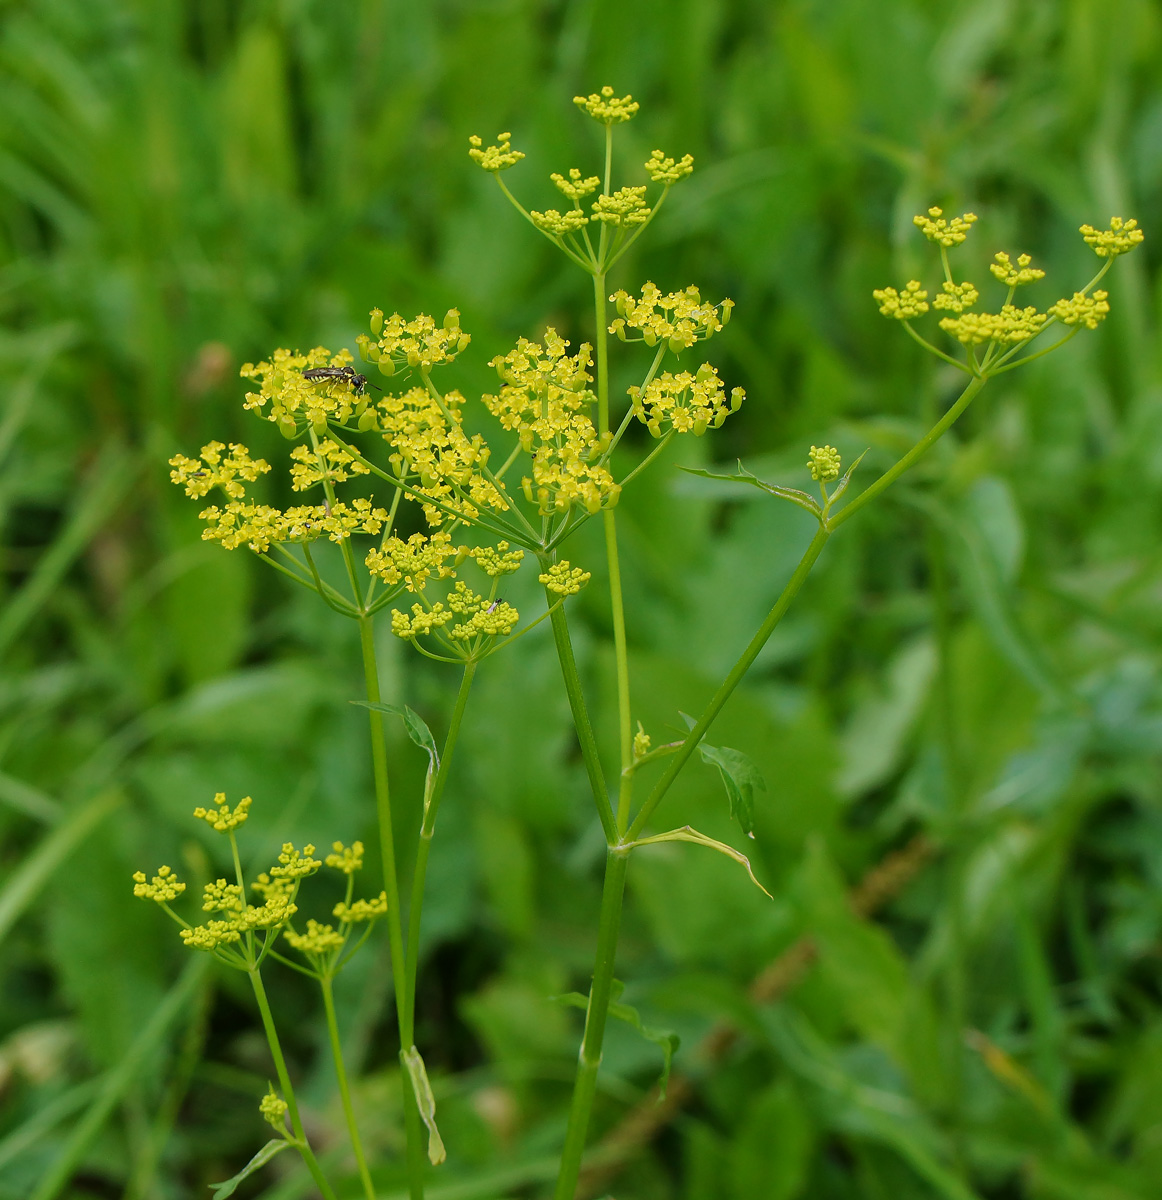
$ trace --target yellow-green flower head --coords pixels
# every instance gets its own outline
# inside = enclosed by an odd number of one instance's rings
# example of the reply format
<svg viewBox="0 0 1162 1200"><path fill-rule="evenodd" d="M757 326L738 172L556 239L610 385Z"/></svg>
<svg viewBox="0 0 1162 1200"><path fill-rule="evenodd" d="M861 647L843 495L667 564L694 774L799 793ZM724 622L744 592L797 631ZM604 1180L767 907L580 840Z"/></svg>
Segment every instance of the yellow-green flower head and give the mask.
<svg viewBox="0 0 1162 1200"><path fill-rule="evenodd" d="M313 858L315 847L311 844L305 844L301 853L289 842L284 844L278 859L280 865L270 869L270 876L288 879L299 879L314 873L323 863Z"/></svg>
<svg viewBox="0 0 1162 1200"><path fill-rule="evenodd" d="M607 85L602 87L600 93L594 93L587 96L574 96L574 103L599 122L608 126L630 120L637 112L640 106L628 94L621 98L616 98L612 87Z"/></svg>
<svg viewBox="0 0 1162 1200"><path fill-rule="evenodd" d="M485 170L494 174L512 167L526 156L522 152L511 150L511 133L506 131L497 135L497 143L482 150L482 139L476 135L469 136L469 156Z"/></svg>
<svg viewBox="0 0 1162 1200"><path fill-rule="evenodd" d="M597 190L601 183L599 176L583 177L579 169L571 167L567 177L557 173L553 173L550 178L560 192L567 198L576 202Z"/></svg>
<svg viewBox="0 0 1162 1200"><path fill-rule="evenodd" d="M491 579L514 573L519 569L524 556L523 549L510 550L508 541L500 541L496 547L480 546L469 549L468 553L475 561L478 567Z"/></svg>
<svg viewBox="0 0 1162 1200"><path fill-rule="evenodd" d="M672 185L692 173L694 160L691 155L687 154L677 161L670 157L666 157L661 150L655 149L644 165L646 171L652 182L660 182L668 186Z"/></svg>
<svg viewBox="0 0 1162 1200"><path fill-rule="evenodd" d="M453 618L453 613L445 609L443 602L436 602L428 609L418 602L412 606L410 618L398 610L392 610L392 620L391 625L393 634L405 640L411 640L431 634L433 630L441 628Z"/></svg>
<svg viewBox="0 0 1162 1200"><path fill-rule="evenodd" d="M609 195L598 196L592 206L595 220L617 227L631 227L644 224L650 217L652 210L645 202L646 186L624 187Z"/></svg>
<svg viewBox="0 0 1162 1200"><path fill-rule="evenodd" d="M973 284L966 282L958 284L945 281L942 285L942 291L934 297L932 303L934 308L960 313L973 306L979 298L979 293Z"/></svg>
<svg viewBox="0 0 1162 1200"><path fill-rule="evenodd" d="M1044 271L1030 266L1031 256L1023 253L1018 258L1015 266L1007 253L999 252L994 257L995 261L990 266L990 271L998 281L1010 287L1022 286L1041 279L1046 275Z"/></svg>
<svg viewBox="0 0 1162 1200"><path fill-rule="evenodd" d="M387 910L387 898L385 890L381 892L377 898L370 900L357 900L349 905L343 902L338 903L333 910L333 916L344 924L353 924L375 919L386 914Z"/></svg>
<svg viewBox="0 0 1162 1200"><path fill-rule="evenodd" d="M212 952L222 946L241 941L241 935L236 921L211 920L203 925L190 928L183 928L179 932L186 947Z"/></svg>
<svg viewBox="0 0 1162 1200"><path fill-rule="evenodd" d="M217 832L231 832L246 821L249 809L253 802L251 796L243 797L231 811L224 793L216 793L213 802L214 808L210 809L200 806L193 811L193 816L209 823Z"/></svg>
<svg viewBox="0 0 1162 1200"><path fill-rule="evenodd" d="M653 348L659 341L667 341L672 352L676 353L693 345L695 341L708 339L723 328L724 322L719 316L718 306L703 302L698 288L692 285L683 291L664 295L653 283L646 281L639 300L620 290L609 297L620 316L609 326L609 331L624 341L641 340ZM733 306L733 302L725 300L721 303L727 313ZM639 331L641 339L627 337L629 330Z"/></svg>
<svg viewBox="0 0 1162 1200"><path fill-rule="evenodd" d="M926 301L928 294L916 279L906 283L904 290L898 292L895 288L889 287L873 291L873 297L878 304L880 313L884 316L900 320L910 320L927 312L929 307Z"/></svg>
<svg viewBox="0 0 1162 1200"><path fill-rule="evenodd" d="M810 449L807 465L811 473L812 479L818 482L829 482L838 478L841 471L842 463L840 454L833 446L827 445L820 447L812 445Z"/></svg>
<svg viewBox="0 0 1162 1200"><path fill-rule="evenodd" d="M1026 341L1038 334L1047 319L1047 314L1038 312L1035 307L1018 308L1011 305L1004 305L999 313L967 313L955 318L943 318L939 323L941 328L965 345L979 345L989 341L1004 345L1016 345Z"/></svg>
<svg viewBox="0 0 1162 1200"><path fill-rule="evenodd" d="M479 636L508 636L519 621L519 612L504 600L490 601L469 589L463 580L458 580L446 600L448 612L460 618L447 635L454 641L469 641Z"/></svg>
<svg viewBox="0 0 1162 1200"><path fill-rule="evenodd" d="M550 209L544 212L533 210L528 213L534 225L554 238L561 238L586 226L590 220L581 210L568 210L563 214L554 209Z"/></svg>
<svg viewBox="0 0 1162 1200"><path fill-rule="evenodd" d="M1090 329L1094 329L1109 314L1108 292L1096 289L1090 297L1080 292L1075 292L1071 299L1061 299L1048 309L1048 314L1066 325L1084 324Z"/></svg>
<svg viewBox="0 0 1162 1200"><path fill-rule="evenodd" d="M373 507L369 499L357 498L349 504L340 500L333 505L297 506L284 511L268 506L235 501L222 508L211 506L198 515L207 525L202 534L203 540L217 541L227 550L245 545L258 554L267 552L272 544L288 542L307 543L324 536L338 544L356 533L379 535L387 516L386 510Z"/></svg>
<svg viewBox="0 0 1162 1200"><path fill-rule="evenodd" d="M163 865L158 869L158 873L148 883L145 873L140 871L134 873L134 897L153 900L161 905L174 899L185 891L186 885L177 878L170 867Z"/></svg>
<svg viewBox="0 0 1162 1200"><path fill-rule="evenodd" d="M635 387L628 388L635 416L645 424L654 437L660 437L667 427L679 433L692 432L697 436L704 434L708 428L719 428L729 414L738 410L745 396L743 389L735 388L727 401L724 386L715 368L704 363L695 374L662 372L643 389Z"/></svg>
<svg viewBox="0 0 1162 1200"><path fill-rule="evenodd" d="M453 546L449 533L437 530L430 535L419 533L411 535L406 542L396 537L389 538L380 549L371 549L365 561L368 570L391 587L403 583L413 594L422 591L428 580L434 576L439 579L451 577L455 574L454 566L447 565L447 559L458 557L462 548Z"/></svg>
<svg viewBox="0 0 1162 1200"><path fill-rule="evenodd" d="M945 248L950 248L964 242L971 227L979 219L971 212L947 221L942 216L942 208L933 207L928 210L927 216L916 215L912 222L924 232L925 237Z"/></svg>
<svg viewBox="0 0 1162 1200"><path fill-rule="evenodd" d="M572 567L567 560L563 560L549 567L548 571L539 575L537 580L550 591L561 596L575 595L587 584L592 574L578 567Z"/></svg>
<svg viewBox="0 0 1162 1200"><path fill-rule="evenodd" d="M371 313L373 325L381 323L377 342L362 334L356 339L364 359L384 365L389 362L394 366L406 366L426 372L435 366L452 361L470 344L471 336L459 329L459 310L449 310L439 326L430 314L420 314L407 321L397 312L385 320L377 308Z"/></svg>
<svg viewBox="0 0 1162 1200"><path fill-rule="evenodd" d="M297 445L290 451L293 464L291 468L292 490L303 491L322 482L344 483L353 475L369 475L369 469L331 439L324 439L315 449L304 444Z"/></svg>
<svg viewBox="0 0 1162 1200"><path fill-rule="evenodd" d="M187 496L197 499L205 495L215 486L221 487L227 496L236 499L245 496L245 488L239 480L254 482L260 474L270 472L271 466L262 459L252 460L245 445L231 443L228 448L222 443L213 441L202 447L200 454L201 462L179 454L169 460L171 481L185 488Z"/></svg>
<svg viewBox="0 0 1162 1200"><path fill-rule="evenodd" d="M1100 231L1087 224L1080 227L1080 231L1086 244L1092 247L1099 257L1114 257L1128 252L1144 240L1144 233L1139 227L1136 219L1124 220L1118 217L1113 217L1107 230Z"/></svg>
<svg viewBox="0 0 1162 1200"><path fill-rule="evenodd" d="M355 395L354 372L349 376L308 379L303 377L305 371L323 368L347 368L354 360L350 352L345 349L333 355L326 347L317 347L304 354L278 348L269 360L257 364L245 363L241 369L241 377L259 381L259 391L247 393L244 407L277 424L285 436L293 438L309 425L321 434L326 430L328 420L342 425L366 406L366 398Z"/></svg>
<svg viewBox="0 0 1162 1200"><path fill-rule="evenodd" d="M263 872L250 887L264 897L264 905L257 907L248 905L239 918L239 924L251 929L270 928L283 924L299 910L293 901L296 892L297 884L294 879L278 877L272 879L269 873Z"/></svg>
<svg viewBox="0 0 1162 1200"><path fill-rule="evenodd" d="M308 919L306 932L301 934L289 929L284 932L284 937L295 949L308 954L322 954L343 947L345 937L328 924L324 925L313 919Z"/></svg>
<svg viewBox="0 0 1162 1200"><path fill-rule="evenodd" d="M284 1117L288 1109L288 1104L274 1092L273 1086L270 1084L270 1089L260 1102L260 1112L264 1120L281 1133L285 1127Z"/></svg>
<svg viewBox="0 0 1162 1200"><path fill-rule="evenodd" d="M362 841L356 841L349 848L339 841L335 841L332 846L333 853L327 855L324 861L325 865L331 868L339 870L349 876L362 867L363 861L364 847Z"/></svg>
<svg viewBox="0 0 1162 1200"><path fill-rule="evenodd" d="M463 431L462 407L465 398L455 389L444 396L442 405L424 387L416 387L400 395L388 395L377 406L382 436L392 448L389 463L401 478L413 478L415 488L430 499L453 509L464 521L474 521L482 507L505 512L509 506L501 485L499 489L483 473L491 452L479 433L469 438ZM441 525L446 515L431 502L423 507L429 525Z"/></svg>
<svg viewBox="0 0 1162 1200"><path fill-rule="evenodd" d="M633 736L632 750L634 759L639 760L649 753L651 746L651 738L646 731L639 720L637 732Z"/></svg>
<svg viewBox="0 0 1162 1200"><path fill-rule="evenodd" d="M230 883L223 878L206 884L203 889L203 900L202 909L206 912L228 912L234 914L240 913L245 906L242 897L242 888L236 883Z"/></svg>

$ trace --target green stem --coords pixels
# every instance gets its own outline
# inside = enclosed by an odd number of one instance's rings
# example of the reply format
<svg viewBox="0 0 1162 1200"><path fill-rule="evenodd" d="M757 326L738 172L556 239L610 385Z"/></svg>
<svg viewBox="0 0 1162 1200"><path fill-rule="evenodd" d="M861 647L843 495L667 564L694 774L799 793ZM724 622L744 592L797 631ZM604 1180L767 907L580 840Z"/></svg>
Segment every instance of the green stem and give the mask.
<svg viewBox="0 0 1162 1200"><path fill-rule="evenodd" d="M832 532L852 516L873 498L888 487L934 444L956 421L987 382L987 377L976 377L968 383L958 398L941 419L899 460L862 493L837 513L829 517L828 527Z"/></svg>
<svg viewBox="0 0 1162 1200"><path fill-rule="evenodd" d="M414 1040L413 1024L405 1002L406 961L403 942L385 738L381 713L371 708L369 712L374 776L384 882L388 906L387 918L392 975L401 1046L410 1047ZM423 1182L425 1157L418 1105L407 1072L401 1074L407 1148L408 1181L411 1200L423 1200ZM371 617L364 615L358 618L367 698L373 705L381 702L374 642L374 623Z"/></svg>
<svg viewBox="0 0 1162 1200"><path fill-rule="evenodd" d="M574 1200L602 1055L603 1039L611 999L615 960L629 854L625 849L611 846L607 858L594 972L564 1146L553 1200Z"/></svg>
<svg viewBox="0 0 1162 1200"><path fill-rule="evenodd" d="M555 644L574 723L596 806L607 842L611 845L617 841L616 825L602 769L595 735L590 721L572 648L564 606L556 605L552 610L551 622ZM541 556L542 570L547 570L552 561L547 556ZM552 605L557 598L546 589L546 601Z"/></svg>
<svg viewBox="0 0 1162 1200"><path fill-rule="evenodd" d="M325 1177L309 1145L299 1112L296 1100L259 970L251 968L247 971L260 1012L263 1025L278 1077L281 1090L288 1107L288 1113L296 1140L296 1146L321 1193L328 1200L336 1200L335 1194Z"/></svg>
<svg viewBox="0 0 1162 1200"><path fill-rule="evenodd" d="M615 518L612 510L604 510L603 517L612 610L618 702L620 768L619 773L619 793L617 813L617 828L619 834L623 833L628 823L633 783L633 772L625 770L633 763L631 704L626 631L622 588L617 543Z"/></svg>
<svg viewBox="0 0 1162 1200"><path fill-rule="evenodd" d="M749 669L803 585L830 536L830 530L821 524L785 588L744 651L714 695L644 803L636 818L622 839L623 843L631 842L640 835L652 813L700 742L707 730Z"/></svg>
<svg viewBox="0 0 1162 1200"><path fill-rule="evenodd" d="M376 1195L365 1157L353 1109L337 1023L333 995L332 978L330 974L324 974L319 977L323 994L328 1031L338 1084L346 1121L361 1180L368 1200L376 1200Z"/></svg>
<svg viewBox="0 0 1162 1200"><path fill-rule="evenodd" d="M468 661L465 667L435 780L426 804L419 839L415 869L413 876L406 951L405 1000L410 1025L414 1028L414 1019L421 922L427 867L436 818L477 666L476 661Z"/></svg>

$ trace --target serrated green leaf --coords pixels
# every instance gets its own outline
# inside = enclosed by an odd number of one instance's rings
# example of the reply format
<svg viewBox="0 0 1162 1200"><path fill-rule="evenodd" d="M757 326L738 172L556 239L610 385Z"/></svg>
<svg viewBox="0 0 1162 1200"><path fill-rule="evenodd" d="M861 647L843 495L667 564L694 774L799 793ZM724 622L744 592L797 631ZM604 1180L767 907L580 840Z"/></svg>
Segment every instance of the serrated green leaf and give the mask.
<svg viewBox="0 0 1162 1200"><path fill-rule="evenodd" d="M445 1161L446 1151L435 1121L435 1101L423 1060L417 1048L414 1045L407 1050L401 1050L400 1059L409 1075L421 1117L429 1133L428 1153L429 1161L434 1165L440 1165Z"/></svg>
<svg viewBox="0 0 1162 1200"><path fill-rule="evenodd" d="M263 1146L241 1170L229 1180L209 1186L213 1189L212 1200L225 1200L234 1193L239 1184L256 1171L267 1164L278 1154L292 1145L290 1141L283 1139L272 1139Z"/></svg>
<svg viewBox="0 0 1162 1200"><path fill-rule="evenodd" d="M709 746L703 742L698 746L702 761L718 767L728 798L731 818L735 819L746 836L754 838L754 794L756 790L766 791L766 784L754 761L743 752L727 747ZM684 712L682 716L690 729L697 722Z"/></svg>

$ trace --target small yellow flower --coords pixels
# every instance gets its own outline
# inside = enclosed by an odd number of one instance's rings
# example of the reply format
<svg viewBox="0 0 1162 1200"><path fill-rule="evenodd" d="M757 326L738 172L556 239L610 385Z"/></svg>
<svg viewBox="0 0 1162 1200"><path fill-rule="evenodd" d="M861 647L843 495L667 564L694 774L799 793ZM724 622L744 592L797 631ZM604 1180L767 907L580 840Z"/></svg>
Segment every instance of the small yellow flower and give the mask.
<svg viewBox="0 0 1162 1200"><path fill-rule="evenodd" d="M477 565L490 579L517 572L525 555L522 549L510 550L507 541L500 541L496 547L480 546L469 549L468 554L475 559Z"/></svg>
<svg viewBox="0 0 1162 1200"><path fill-rule="evenodd" d="M168 460L172 469L170 477L172 482L185 488L187 496L196 499L205 495L215 486L221 487L228 497L238 499L245 495L245 489L239 479L252 482L261 474L271 471L270 465L262 459L251 459L247 447L232 442L228 448L222 443L213 441L202 447L200 454L201 462L179 454Z"/></svg>
<svg viewBox="0 0 1162 1200"><path fill-rule="evenodd" d="M612 87L607 85L602 87L600 93L594 93L587 96L574 96L574 103L599 122L608 126L630 120L637 112L640 106L628 94L621 98L616 98Z"/></svg>
<svg viewBox="0 0 1162 1200"><path fill-rule="evenodd" d="M328 924L324 925L313 919L309 919L306 932L302 934L287 929L283 935L293 948L301 952L311 954L323 954L343 946L345 937Z"/></svg>
<svg viewBox="0 0 1162 1200"><path fill-rule="evenodd" d="M640 299L621 291L609 296L619 314L608 329L625 342L630 331L638 332L645 344L651 347L664 340L675 354L693 345L695 341L708 339L724 327L727 312L734 304L728 300L721 301L723 316L719 315L719 306L703 302L698 288L692 285L680 292L663 295L653 282L647 281L641 290Z"/></svg>
<svg viewBox="0 0 1162 1200"><path fill-rule="evenodd" d="M1039 333L1047 318L1047 314L1039 312L1032 306L1021 309L1005 304L998 313L967 313L955 318L945 318L940 321L940 327L964 345L979 345L989 341L1004 345L1016 345L1028 340Z"/></svg>
<svg viewBox="0 0 1162 1200"><path fill-rule="evenodd" d="M661 150L655 149L644 165L646 171L652 182L660 182L670 186L693 172L693 160L691 155L687 154L677 161L671 157L666 157Z"/></svg>
<svg viewBox="0 0 1162 1200"><path fill-rule="evenodd" d="M273 1086L271 1084L268 1093L260 1102L260 1112L264 1120L270 1124L275 1130L282 1132L285 1127L284 1117L288 1110L288 1104L274 1092Z"/></svg>
<svg viewBox="0 0 1162 1200"><path fill-rule="evenodd" d="M301 853L290 842L284 843L278 861L280 865L272 868L270 872L271 877L290 879L299 879L314 873L323 864L313 858L315 847L310 844L305 844Z"/></svg>
<svg viewBox="0 0 1162 1200"><path fill-rule="evenodd" d="M349 848L339 841L335 841L332 847L333 853L327 855L324 861L325 865L331 868L339 870L349 876L362 867L363 863L364 847L362 841L356 841Z"/></svg>
<svg viewBox="0 0 1162 1200"><path fill-rule="evenodd" d="M454 567L447 564L447 559L456 559L464 548L454 546L448 533L436 530L430 536L419 533L411 535L406 541L393 537L388 539L381 548L370 550L364 563L371 573L392 586L402 583L413 593L420 593L431 577L442 579L455 575Z"/></svg>
<svg viewBox="0 0 1162 1200"><path fill-rule="evenodd" d="M587 584L591 577L591 573L570 565L566 559L550 566L548 571L538 576L539 582L552 592L561 596L575 595Z"/></svg>
<svg viewBox="0 0 1162 1200"><path fill-rule="evenodd" d="M469 137L470 147L469 156L486 171L494 174L510 168L526 156L522 152L511 150L511 133L507 131L497 134L497 143L482 150L482 139L475 134Z"/></svg>
<svg viewBox="0 0 1162 1200"><path fill-rule="evenodd" d="M942 291L934 297L932 303L935 308L960 313L973 306L979 297L979 293L973 284L966 282L959 284L947 282L942 283Z"/></svg>
<svg viewBox="0 0 1162 1200"><path fill-rule="evenodd" d="M207 821L217 832L230 832L237 828L247 820L249 809L253 802L250 796L242 798L232 811L229 806L224 793L217 793L213 799L214 808L210 809L200 806L193 811L193 817Z"/></svg>
<svg viewBox="0 0 1162 1200"><path fill-rule="evenodd" d="M1100 231L1087 224L1080 227L1080 231L1086 244L1092 247L1099 257L1114 257L1129 252L1144 240L1144 233L1139 227L1136 219L1124 220L1118 217L1113 217L1107 230Z"/></svg>
<svg viewBox="0 0 1162 1200"><path fill-rule="evenodd" d="M643 388L633 387L628 389L635 415L649 430L654 437L660 437L667 428L679 433L692 432L697 436L704 434L708 428L719 428L729 414L738 410L745 396L743 389L735 388L727 401L724 386L715 368L704 363L695 374L663 372Z"/></svg>
<svg viewBox="0 0 1162 1200"><path fill-rule="evenodd" d="M236 921L212 920L203 925L178 931L186 946L194 949L213 951L223 946L239 942L242 938Z"/></svg>
<svg viewBox="0 0 1162 1200"><path fill-rule="evenodd" d="M1095 290L1091 297L1079 292L1074 293L1071 299L1061 299L1048 309L1048 315L1055 317L1065 325L1085 324L1089 329L1094 329L1109 313L1108 293L1103 290Z"/></svg>
<svg viewBox="0 0 1162 1200"><path fill-rule="evenodd" d="M942 208L933 207L928 210L927 216L916 215L912 222L924 232L925 237L945 248L950 248L964 242L971 227L978 219L974 213L966 213L959 217L955 217L948 221L942 218Z"/></svg>
<svg viewBox="0 0 1162 1200"><path fill-rule="evenodd" d="M224 879L218 879L217 881L204 885L202 910L206 912L228 912L234 914L240 913L244 907L241 887L236 883L231 884Z"/></svg>
<svg viewBox="0 0 1162 1200"><path fill-rule="evenodd" d="M1046 275L1044 271L1030 266L1031 258L1028 254L1020 255L1015 266L1007 253L999 252L994 256L995 260L990 266L990 271L998 281L1010 287L1022 286L1041 279Z"/></svg>
<svg viewBox="0 0 1162 1200"><path fill-rule="evenodd" d="M596 190L602 182L598 176L582 177L580 170L576 168L571 168L567 177L555 173L550 176L551 180L562 194L575 202L581 200Z"/></svg>
<svg viewBox="0 0 1162 1200"><path fill-rule="evenodd" d="M609 195L598 196L592 206L595 220L618 227L631 227L643 224L647 221L652 211L645 201L646 186L624 187Z"/></svg>
<svg viewBox="0 0 1162 1200"><path fill-rule="evenodd" d="M878 303L880 313L884 316L900 320L909 320L926 313L929 307L926 302L928 294L917 280L910 280L901 293L891 287L873 290L873 297Z"/></svg>
<svg viewBox="0 0 1162 1200"><path fill-rule="evenodd" d="M589 224L589 219L580 210L569 210L563 214L554 209L550 209L544 212L533 210L529 214L534 226L553 237L560 238L575 232Z"/></svg>
<svg viewBox="0 0 1162 1200"><path fill-rule="evenodd" d="M158 873L148 882L143 871L134 872L134 897L149 899L162 904L174 899L185 891L186 885L177 879L170 867L163 865L158 869Z"/></svg>
<svg viewBox="0 0 1162 1200"><path fill-rule="evenodd" d="M820 447L812 445L809 452L809 457L807 465L811 473L812 479L818 482L829 482L838 478L841 472L842 463L840 454L833 446L827 445Z"/></svg>
<svg viewBox="0 0 1162 1200"><path fill-rule="evenodd" d="M352 924L375 919L380 916L385 915L387 911L387 897L385 891L381 891L378 897L372 900L356 900L351 905L341 902L337 904L333 910L333 916L343 924Z"/></svg>
<svg viewBox="0 0 1162 1200"><path fill-rule="evenodd" d="M633 758L637 760L642 758L649 753L651 746L651 738L645 731L639 720L637 730L633 738L632 748Z"/></svg>

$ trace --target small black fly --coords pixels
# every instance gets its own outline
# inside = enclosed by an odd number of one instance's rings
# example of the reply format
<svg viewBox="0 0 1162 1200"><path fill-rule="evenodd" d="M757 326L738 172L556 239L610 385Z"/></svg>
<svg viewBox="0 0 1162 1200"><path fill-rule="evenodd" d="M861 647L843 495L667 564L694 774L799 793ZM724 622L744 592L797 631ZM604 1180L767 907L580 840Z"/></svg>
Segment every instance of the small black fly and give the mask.
<svg viewBox="0 0 1162 1200"><path fill-rule="evenodd" d="M339 367L328 367L314 368L303 371L302 378L311 381L326 381L331 380L347 383L351 388L353 393L358 396L363 394L368 384L365 376L356 372L350 365Z"/></svg>

